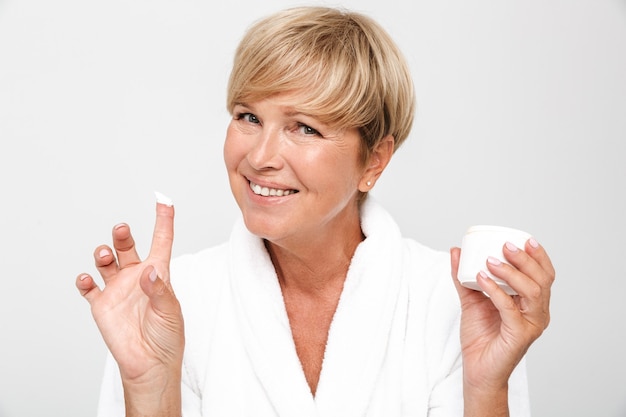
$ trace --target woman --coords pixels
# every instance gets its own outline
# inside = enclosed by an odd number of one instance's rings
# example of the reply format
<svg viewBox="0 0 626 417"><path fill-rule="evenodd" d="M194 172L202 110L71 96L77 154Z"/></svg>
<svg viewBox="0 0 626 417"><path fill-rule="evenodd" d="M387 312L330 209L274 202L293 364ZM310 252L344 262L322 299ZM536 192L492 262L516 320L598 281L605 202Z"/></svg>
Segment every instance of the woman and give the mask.
<svg viewBox="0 0 626 417"><path fill-rule="evenodd" d="M403 237L387 212L366 196L410 131L414 109L413 87L407 66L395 44L375 22L361 15L327 8L299 8L282 11L255 24L239 44L228 88L228 108L232 115L223 150L231 188L242 214L228 243L171 261L174 209L167 201L157 203L157 216L151 252L143 262L138 256L128 225L122 224L113 229L113 249L102 245L95 250L95 264L106 285L101 291L87 273L77 277L77 287L88 303L113 359L107 366L99 415L119 415L186 416L497 416L529 414L523 354L548 325L550 288L555 274L544 249L532 238L523 249L507 245L503 251L511 265L486 263L485 268L517 290L520 296L510 297L482 272L477 279L485 294L462 287L456 279L460 250L454 247L449 255L435 252Z"/></svg>

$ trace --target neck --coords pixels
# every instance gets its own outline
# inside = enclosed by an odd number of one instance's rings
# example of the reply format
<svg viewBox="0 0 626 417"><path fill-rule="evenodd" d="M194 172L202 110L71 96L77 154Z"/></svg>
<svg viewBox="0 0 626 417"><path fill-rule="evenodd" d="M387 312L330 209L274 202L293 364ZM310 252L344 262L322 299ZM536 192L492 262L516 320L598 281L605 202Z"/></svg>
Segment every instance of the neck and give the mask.
<svg viewBox="0 0 626 417"><path fill-rule="evenodd" d="M283 291L294 291L312 296L325 294L328 290L342 288L353 255L360 242L364 240L358 217L353 224L343 226L341 231L330 233L326 236L317 236L313 239L306 239L302 245L288 245L267 241L265 243L277 273L280 284Z"/></svg>

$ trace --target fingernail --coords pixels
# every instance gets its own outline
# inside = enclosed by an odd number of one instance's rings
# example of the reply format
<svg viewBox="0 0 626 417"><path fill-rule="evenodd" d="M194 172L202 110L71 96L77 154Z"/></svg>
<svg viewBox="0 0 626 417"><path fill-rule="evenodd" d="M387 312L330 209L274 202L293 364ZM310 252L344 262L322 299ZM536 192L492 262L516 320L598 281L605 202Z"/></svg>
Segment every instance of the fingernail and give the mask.
<svg viewBox="0 0 626 417"><path fill-rule="evenodd" d="M155 194L157 202L158 203L165 205L169 207L173 206L173 202L172 199L159 192L155 191Z"/></svg>
<svg viewBox="0 0 626 417"><path fill-rule="evenodd" d="M110 253L107 249L101 249L99 252L99 257L103 258L104 257L108 256Z"/></svg>
<svg viewBox="0 0 626 417"><path fill-rule="evenodd" d="M127 224L123 223L120 223L116 225L115 224L114 229L118 230L116 229L118 229L125 226Z"/></svg>
<svg viewBox="0 0 626 417"><path fill-rule="evenodd" d="M481 270L479 273L480 276L484 279L490 279L486 272Z"/></svg>
<svg viewBox="0 0 626 417"><path fill-rule="evenodd" d="M497 266L501 265L501 261L499 259L490 256L490 257L487 258L487 262L492 265Z"/></svg>
<svg viewBox="0 0 626 417"><path fill-rule="evenodd" d="M87 274L83 274L79 277L80 281L86 280L84 279L88 278L88 275Z"/></svg>
<svg viewBox="0 0 626 417"><path fill-rule="evenodd" d="M518 250L518 249L515 245L510 242L506 242L505 245L507 249L511 252L517 252Z"/></svg>
<svg viewBox="0 0 626 417"><path fill-rule="evenodd" d="M531 237L529 240L529 242L530 246L534 248L538 248L539 246L539 244L535 238Z"/></svg>
<svg viewBox="0 0 626 417"><path fill-rule="evenodd" d="M157 274L156 269L154 269L150 272L149 277L150 281L155 282L157 278Z"/></svg>

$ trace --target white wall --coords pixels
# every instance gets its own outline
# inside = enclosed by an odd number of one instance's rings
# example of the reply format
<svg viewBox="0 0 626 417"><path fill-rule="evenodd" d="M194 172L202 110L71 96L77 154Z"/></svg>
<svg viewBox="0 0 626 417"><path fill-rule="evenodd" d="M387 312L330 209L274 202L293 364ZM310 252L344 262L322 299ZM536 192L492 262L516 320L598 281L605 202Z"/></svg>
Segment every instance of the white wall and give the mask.
<svg viewBox="0 0 626 417"><path fill-rule="evenodd" d="M225 84L233 50L245 27L258 17L291 4L288 0L219 2L149 0L93 2L77 0L0 0L0 417L94 415L105 351L85 302L74 289L74 277L83 270L95 273L90 256L95 245L109 241L110 227L121 220L132 224L140 249L146 252L153 221L153 189L173 197L178 211L175 255L224 241L236 212L222 164L221 147L228 116L224 108ZM343 5L373 15L390 31L405 52L415 75L420 110L412 136L373 193L395 214L406 234L441 250L459 244L462 233L470 224L491 223L528 229L549 249L559 274L554 288L552 325L529 353L532 403L535 416L626 416L626 326L624 322L626 207L626 34L626 4L625 0L438 1L346 0Z"/></svg>

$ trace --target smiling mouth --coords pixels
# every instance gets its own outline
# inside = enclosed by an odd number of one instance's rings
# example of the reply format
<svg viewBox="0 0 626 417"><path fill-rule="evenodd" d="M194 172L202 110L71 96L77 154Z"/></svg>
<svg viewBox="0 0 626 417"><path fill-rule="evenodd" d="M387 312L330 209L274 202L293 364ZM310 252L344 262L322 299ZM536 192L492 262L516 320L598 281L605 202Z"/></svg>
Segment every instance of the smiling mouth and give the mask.
<svg viewBox="0 0 626 417"><path fill-rule="evenodd" d="M279 197L286 196L297 193L299 190L287 189L278 189L266 187L261 186L251 181L249 181L250 188L255 194L263 196L277 196Z"/></svg>

